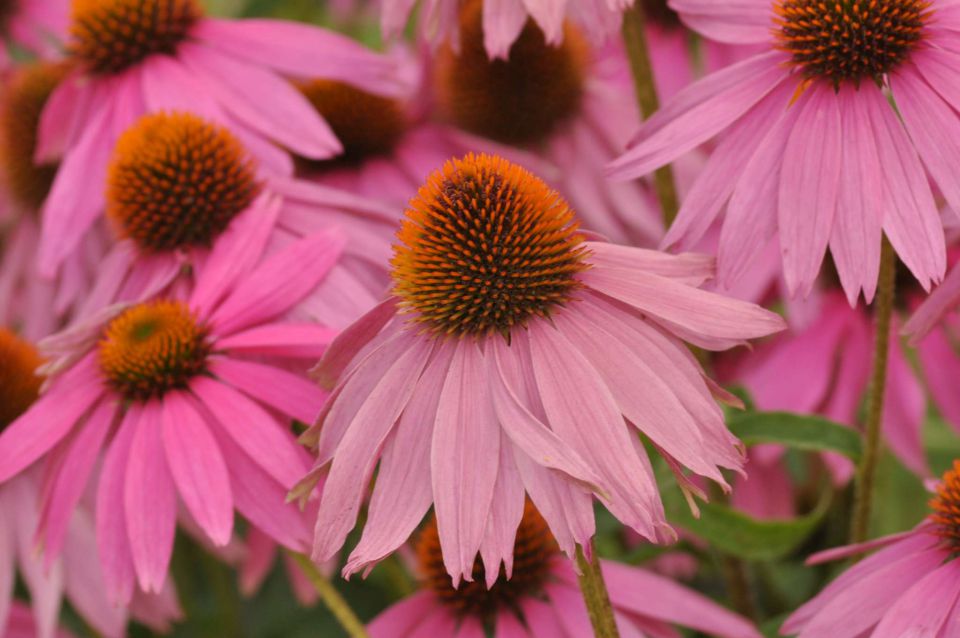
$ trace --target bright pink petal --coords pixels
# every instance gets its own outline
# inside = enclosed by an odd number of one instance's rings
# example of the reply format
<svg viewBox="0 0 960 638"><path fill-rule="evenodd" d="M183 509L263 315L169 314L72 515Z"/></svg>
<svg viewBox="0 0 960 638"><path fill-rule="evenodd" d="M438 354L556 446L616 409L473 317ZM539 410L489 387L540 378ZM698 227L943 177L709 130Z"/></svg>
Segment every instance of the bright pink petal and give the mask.
<svg viewBox="0 0 960 638"><path fill-rule="evenodd" d="M371 638L396 638L409 635L438 607L438 603L433 592L424 590L390 606L370 622L366 628Z"/></svg>
<svg viewBox="0 0 960 638"><path fill-rule="evenodd" d="M954 350L946 332L942 327L931 332L917 344L917 351L928 389L935 404L943 416L956 430L960 430L960 392L957 392L956 379L960 378L960 358Z"/></svg>
<svg viewBox="0 0 960 638"><path fill-rule="evenodd" d="M335 330L311 323L284 324L263 325L233 334L218 340L218 347L224 349L245 354L299 358L306 358L315 360L321 356L337 334Z"/></svg>
<svg viewBox="0 0 960 638"><path fill-rule="evenodd" d="M408 349L397 358L389 368L379 372L380 380L355 415L338 446L322 496L316 524L313 557L320 562L329 560L342 545L347 534L354 526L364 493L378 459L381 447L416 388L421 373L433 349L433 342L423 338L414 338L409 341Z"/></svg>
<svg viewBox="0 0 960 638"><path fill-rule="evenodd" d="M133 593L135 577L126 523L124 500L125 478L133 435L137 428L142 409L137 403L128 407L123 421L120 425L106 454L99 479L96 501L96 530L98 551L109 598L118 603L125 604L129 602Z"/></svg>
<svg viewBox="0 0 960 638"><path fill-rule="evenodd" d="M145 404L141 413L131 442L123 489L123 502L126 512L127 528L133 562L141 589L157 593L163 589L172 552L176 522L176 496L175 487L165 458L161 422L161 404L155 401Z"/></svg>
<svg viewBox="0 0 960 638"><path fill-rule="evenodd" d="M211 362L210 368L213 375L271 407L290 417L305 423L311 423L319 412L323 404L324 395L321 390L301 376L276 367L254 362L228 358L222 358Z"/></svg>
<svg viewBox="0 0 960 638"><path fill-rule="evenodd" d="M191 382L191 390L207 408L220 425L247 454L282 486L289 489L300 479L306 468L291 434L260 406L240 392L227 385L208 378L198 377Z"/></svg>
<svg viewBox="0 0 960 638"><path fill-rule="evenodd" d="M320 282L327 272L338 260L346 239L337 231L327 231L299 240L272 256L267 258L238 284L208 320L216 334L226 335L285 313L301 300Z"/></svg>
<svg viewBox="0 0 960 638"><path fill-rule="evenodd" d="M756 56L702 79L682 91L644 124L627 152L608 165L608 175L614 179L631 179L642 176L670 162L712 138L732 124L774 89L787 76L780 64L784 55L778 51Z"/></svg>
<svg viewBox="0 0 960 638"><path fill-rule="evenodd" d="M96 360L96 353L90 353L55 381L50 388L25 413L4 429L0 437L0 482L6 481L33 463L66 436L86 412L103 394L102 379Z"/></svg>
<svg viewBox="0 0 960 638"><path fill-rule="evenodd" d="M197 523L215 545L226 545L230 540L233 528L233 502L227 469L221 453L202 416L195 411L182 392L172 390L163 397L161 422L163 443L171 475L184 504Z"/></svg>
<svg viewBox="0 0 960 638"><path fill-rule="evenodd" d="M891 341L888 365L887 392L885 392L882 425L884 437L894 454L911 470L921 476L930 476L930 471L926 461L922 437L922 429L927 407L925 393L894 332Z"/></svg>
<svg viewBox="0 0 960 638"><path fill-rule="evenodd" d="M564 630L559 624L558 618L551 605L538 599L530 597L523 600L521 603L527 625L530 629L532 636L536 637L557 636L565 636Z"/></svg>

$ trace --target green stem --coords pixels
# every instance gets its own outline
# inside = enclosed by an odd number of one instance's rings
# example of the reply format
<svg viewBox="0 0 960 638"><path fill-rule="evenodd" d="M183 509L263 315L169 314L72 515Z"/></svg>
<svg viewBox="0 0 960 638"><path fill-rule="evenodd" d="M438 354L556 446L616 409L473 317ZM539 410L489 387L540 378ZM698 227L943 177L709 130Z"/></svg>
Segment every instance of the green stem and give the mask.
<svg viewBox="0 0 960 638"><path fill-rule="evenodd" d="M864 440L864 449L857 473L850 536L850 543L859 543L867 540L872 502L872 495L879 456L881 424L888 366L891 322L895 297L896 254L885 236L882 241L880 268L877 293L874 305L876 329Z"/></svg>
<svg viewBox="0 0 960 638"><path fill-rule="evenodd" d="M293 558L313 585L323 601L343 628L351 638L370 638L364 626L337 589L333 586L331 582L321 574L309 557L299 553L291 552Z"/></svg>
<svg viewBox="0 0 960 638"><path fill-rule="evenodd" d="M591 623L596 638L619 638L619 634L616 624L608 592L601 571L596 550L591 539L590 546L591 559L587 559L581 546L577 546L576 553L576 559L578 567L581 573L578 578L582 594L587 607Z"/></svg>
<svg viewBox="0 0 960 638"><path fill-rule="evenodd" d="M641 2L635 2L633 6L625 11L623 15L622 34L633 77L636 95L643 118L648 120L659 108L659 100L657 95L646 36L645 19ZM679 201L672 169L667 165L657 170L654 175L654 186L661 208L666 229L670 227L676 217L679 207Z"/></svg>

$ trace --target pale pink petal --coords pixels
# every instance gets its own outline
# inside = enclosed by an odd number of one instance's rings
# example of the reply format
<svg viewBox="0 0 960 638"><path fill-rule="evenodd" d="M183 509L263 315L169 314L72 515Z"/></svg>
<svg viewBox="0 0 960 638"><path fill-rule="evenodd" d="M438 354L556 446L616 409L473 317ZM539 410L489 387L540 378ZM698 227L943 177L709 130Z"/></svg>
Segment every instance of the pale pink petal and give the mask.
<svg viewBox="0 0 960 638"><path fill-rule="evenodd" d="M544 37L548 44L558 45L563 37L563 26L565 14L567 0L521 0L527 11L544 33Z"/></svg>
<svg viewBox="0 0 960 638"><path fill-rule="evenodd" d="M358 411L354 414L349 427L339 443L322 496L315 531L313 558L319 562L329 560L342 545L347 534L354 526L364 493L378 459L380 449L415 390L421 373L433 349L433 342L423 338L411 338L405 351L386 369L381 371L379 381Z"/></svg>
<svg viewBox="0 0 960 638"><path fill-rule="evenodd" d="M409 635L424 621L439 604L432 591L422 590L405 599L390 606L370 622L366 628L371 638L396 638Z"/></svg>
<svg viewBox="0 0 960 638"><path fill-rule="evenodd" d="M891 336L890 353L887 372L887 390L885 394L882 421L883 435L892 452L911 470L921 476L930 476L930 470L926 461L922 438L922 429L927 407L924 391L902 349L895 332Z"/></svg>
<svg viewBox="0 0 960 638"><path fill-rule="evenodd" d="M561 638L567 635L560 625L556 613L551 605L536 598L529 597L521 601L522 608L527 625L533 637L541 637L555 636Z"/></svg>
<svg viewBox="0 0 960 638"><path fill-rule="evenodd" d="M960 565L955 561L948 561L910 586L886 612L870 638L900 638L906 636L936 636L946 621L960 594ZM911 581L901 581L901 586L905 586Z"/></svg>
<svg viewBox="0 0 960 638"><path fill-rule="evenodd" d="M555 616L563 627L567 636L589 636L594 635L591 625L589 615L582 596L579 590L558 579L561 582L552 582L545 587L545 591ZM572 568L568 565L558 565L553 571L556 576L563 572L572 573Z"/></svg>
<svg viewBox="0 0 960 638"><path fill-rule="evenodd" d="M917 344L917 351L928 389L935 404L943 416L956 430L960 430L960 392L957 392L956 379L960 378L960 358L954 350L945 330L941 326L931 332Z"/></svg>
<svg viewBox="0 0 960 638"><path fill-rule="evenodd" d="M366 523L360 540L343 570L348 575L384 558L403 544L419 525L433 501L430 460L430 447L440 396L452 356L452 348L444 343L437 347L431 360L427 363L415 392L401 415L397 425L384 444L377 480L369 505Z"/></svg>
<svg viewBox="0 0 960 638"><path fill-rule="evenodd" d="M954 309L960 302L960 265L956 265L941 285L937 287L915 312L908 322L904 325L903 332L911 337L911 342L914 346L943 319L944 315Z"/></svg>
<svg viewBox="0 0 960 638"><path fill-rule="evenodd" d="M135 577L127 529L124 502L125 476L129 458L132 439L140 418L141 408L137 403L128 407L123 421L119 427L105 456L98 484L96 502L96 530L98 551L109 598L116 603L127 604L133 593Z"/></svg>
<svg viewBox="0 0 960 638"><path fill-rule="evenodd" d="M723 2L712 0L670 0L669 7L679 13L682 20L687 26L712 40L739 45L754 43L768 42L772 37L774 14L771 3L767 0L727 0Z"/></svg>
<svg viewBox="0 0 960 638"><path fill-rule="evenodd" d="M700 80L679 93L644 124L627 152L608 165L608 175L614 179L631 179L642 176L663 165L672 161L710 139L735 122L775 88L787 76L780 64L785 55L779 52L771 52L748 59Z"/></svg>
<svg viewBox="0 0 960 638"><path fill-rule="evenodd" d="M298 240L280 252L266 259L240 282L208 319L215 333L226 335L285 313L308 294L321 280L338 259L346 240L338 231L328 231Z"/></svg>
<svg viewBox="0 0 960 638"><path fill-rule="evenodd" d="M239 120L265 137L272 139L301 156L316 159L325 159L342 152L342 147L329 127L305 98L291 83L262 67L244 63L209 47L195 43L181 43L178 58L201 79L206 91L210 92L222 106Z"/></svg>
<svg viewBox="0 0 960 638"><path fill-rule="evenodd" d="M105 399L99 403L73 437L50 486L43 504L43 512L37 534L41 537L48 561L59 555L75 508L86 488L89 477L99 456L107 434L118 412L118 407L113 399Z"/></svg>
<svg viewBox="0 0 960 638"><path fill-rule="evenodd" d="M96 359L96 353L90 353L61 376L57 378L43 396L0 434L0 482L6 481L30 465L48 451L68 434L81 418L103 394L102 379Z"/></svg>
<svg viewBox="0 0 960 638"><path fill-rule="evenodd" d="M315 359L322 356L328 346L337 335L337 331L312 323L287 323L262 325L218 339L218 347L223 349L245 354Z"/></svg>
<svg viewBox="0 0 960 638"><path fill-rule="evenodd" d="M233 441L282 486L289 489L298 481L307 468L299 454L292 434L256 403L231 387L208 378L198 377L190 383L191 390L206 407L225 431L232 437Z"/></svg>
<svg viewBox="0 0 960 638"><path fill-rule="evenodd" d="M311 423L319 412L323 404L324 395L321 390L301 376L276 367L253 362L229 358L219 358L211 362L210 369L213 375L269 406L290 417L305 423Z"/></svg>
<svg viewBox="0 0 960 638"><path fill-rule="evenodd" d="M709 255L695 253L669 254L658 251L593 241L589 241L584 244L590 251L590 262L596 267L604 268L608 267L638 269L660 276L670 278L690 286L698 286L715 276L715 259Z"/></svg>
<svg viewBox="0 0 960 638"><path fill-rule="evenodd" d="M163 588L172 552L176 522L176 491L163 450L160 402L153 401L145 404L141 413L131 442L123 489L123 504L126 511L127 529L134 566L140 587L147 592L160 592Z"/></svg>
<svg viewBox="0 0 960 638"><path fill-rule="evenodd" d="M229 542L233 528L233 504L227 469L221 453L202 416L196 412L181 391L170 391L163 397L161 422L162 440L173 481L187 509L200 527L215 545L225 545Z"/></svg>
<svg viewBox="0 0 960 638"><path fill-rule="evenodd" d="M395 316L397 299L391 296L379 304L357 320L339 334L325 351L320 361L311 373L321 386L328 389L333 388L340 376L361 349Z"/></svg>
<svg viewBox="0 0 960 638"><path fill-rule="evenodd" d="M9 484L7 497L15 515L15 543L20 573L30 594L33 612L37 627L37 638L52 638L56 628L62 600L63 588L63 566L58 560L47 567L35 550L32 539L38 518L36 509L37 489L30 478L24 477Z"/></svg>
<svg viewBox="0 0 960 638"><path fill-rule="evenodd" d="M746 478L736 482L729 502L738 510L746 513L755 518L788 520L796 515L794 504L792 479L778 457L773 463L765 463L753 455L745 468Z"/></svg>
<svg viewBox="0 0 960 638"><path fill-rule="evenodd" d="M525 495L524 487L515 463L512 445L506 433L501 429L497 475L489 515L480 545L480 553L484 566L487 587L491 588L499 576L501 561L507 578L511 578L513 573L514 545L517 531L524 513Z"/></svg>
<svg viewBox="0 0 960 638"><path fill-rule="evenodd" d="M522 3L516 0L487 0L483 5L483 23L484 45L488 55L492 59L507 59L512 44L517 39L527 20L527 14Z"/></svg>
<svg viewBox="0 0 960 638"><path fill-rule="evenodd" d="M581 280L590 288L628 304L654 317L702 335L736 342L742 340L769 335L785 328L785 324L780 316L749 303L721 296L640 271L608 268L588 270L580 275Z"/></svg>
<svg viewBox="0 0 960 638"><path fill-rule="evenodd" d="M98 554L95 535L92 522L85 511L80 511L74 518L71 524L69 541L65 544L63 554L64 582L65 591L70 603L92 627L108 638L118 638L123 636L127 620L127 611L125 607L114 604L109 600Z"/></svg>
<svg viewBox="0 0 960 638"><path fill-rule="evenodd" d="M202 21L192 32L192 36L245 62L271 67L285 74L307 78L321 78L348 82L375 94L398 94L407 90L395 61L391 57L379 54L363 46L351 38L333 31L291 21L260 18L239 20L225 20L209 18Z"/></svg>

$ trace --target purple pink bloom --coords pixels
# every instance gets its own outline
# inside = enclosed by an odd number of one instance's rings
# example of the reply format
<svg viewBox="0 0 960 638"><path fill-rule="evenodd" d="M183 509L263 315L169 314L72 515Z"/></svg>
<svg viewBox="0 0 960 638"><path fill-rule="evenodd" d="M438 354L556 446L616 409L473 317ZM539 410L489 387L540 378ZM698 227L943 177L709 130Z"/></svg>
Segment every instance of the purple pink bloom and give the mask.
<svg viewBox="0 0 960 638"><path fill-rule="evenodd" d="M445 565L455 584L471 576L478 550L490 574L495 574L502 559L510 570L514 532L522 514L525 492L541 512L563 551L572 557L575 543L585 544L594 534L593 493L621 520L651 541L672 540L647 455L635 433L644 433L692 491L697 490L678 473L682 467L726 485L719 467L739 469L744 461L736 440L726 429L713 395L727 396L708 380L682 341L719 351L784 328L781 318L758 307L697 289L713 272L712 259L696 255L670 255L585 240L567 203L532 174L500 158L469 155L436 171L409 205L393 252L393 295L346 330L329 346L316 373L334 391L315 425L302 439L319 449L314 469L294 493L304 497L320 477L326 475L315 533L314 558L322 562L339 550L354 523L376 465L381 464L362 538L343 569L347 575L377 562L404 543L431 505L435 508Z"/></svg>
<svg viewBox="0 0 960 638"><path fill-rule="evenodd" d="M609 166L612 177L629 180L646 174L719 135L724 134L665 239L664 245L695 242L725 210L718 254L719 279L724 282L738 279L768 242L778 241L790 292L809 293L828 246L851 304L861 291L869 302L875 292L882 234L887 236L900 257L926 290L942 278L946 264L944 233L928 178L934 181L956 215L960 213L960 136L960 83L956 71L960 63L955 44L960 28L960 6L950 0L837 3L808 0L752 0L723 4L712 0L673 0L671 4L687 25L710 38L729 43L763 44L765 51L700 80L681 92L641 127L626 153Z"/></svg>
<svg viewBox="0 0 960 638"><path fill-rule="evenodd" d="M44 341L49 385L37 401L0 434L0 481L6 481L39 462L45 464L49 486L44 492L39 536L46 551L56 556L62 548L70 517L92 475L96 475L96 527L99 552L109 596L129 602L136 582L147 592L163 591L179 508L214 544L225 545L232 537L235 509L284 546L301 550L308 534L301 514L284 503L284 496L307 468L306 453L297 446L289 429L290 420L311 421L325 398L314 385L288 369L318 357L335 334L323 326L284 319L335 264L344 242L339 233L327 231L298 240L258 262L259 253L246 251L210 264L189 290L177 288L166 298L109 307L82 324ZM100 470L93 472L104 448Z"/></svg>

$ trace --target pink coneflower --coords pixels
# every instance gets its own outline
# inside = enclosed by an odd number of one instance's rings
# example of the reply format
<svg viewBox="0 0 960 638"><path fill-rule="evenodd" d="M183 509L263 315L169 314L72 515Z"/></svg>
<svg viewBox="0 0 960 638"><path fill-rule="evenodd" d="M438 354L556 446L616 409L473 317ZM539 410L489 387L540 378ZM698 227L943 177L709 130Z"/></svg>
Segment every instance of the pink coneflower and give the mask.
<svg viewBox="0 0 960 638"><path fill-rule="evenodd" d="M505 58L529 19L535 22L551 45L560 45L568 34L563 25L567 19L576 23L596 41L600 41L618 28L622 12L633 4L633 0L582 0L578 2L563 0L545 0L534 2L526 0L485 0L483 7L482 25L484 50L490 58ZM449 42L456 48L461 44L461 34L458 29L458 15L462 3L458 0L423 0L418 18L420 33L433 44ZM381 11L381 28L389 36L398 36L403 30L417 0L383 0Z"/></svg>
<svg viewBox="0 0 960 638"><path fill-rule="evenodd" d="M445 636L465 638L484 635L483 627L492 627L494 638L545 638L593 635L587 611L578 588L576 575L569 561L563 559L545 521L528 500L516 530L513 573L503 569L491 574L478 557L474 561L472 571L474 582L454 586L444 567L436 519L432 518L421 533L417 545L419 571L425 585L422 591L388 608L368 625L371 638L395 638ZM641 569L606 561L600 561L617 621L623 635L675 636L675 624L725 638L759 638L760 634L749 622L703 596L668 579Z"/></svg>
<svg viewBox="0 0 960 638"><path fill-rule="evenodd" d="M112 638L122 636L126 624L127 610L110 602L104 589L92 521L83 507L75 511L67 524L61 557L45 559L36 552L34 533L43 514L38 508L42 483L39 471L29 471L0 486L0 635L8 636L11 627L21 622L10 614L15 572L19 571L30 595L35 625L31 637L47 638L54 635L64 593L74 608L101 634ZM43 361L32 345L0 327L0 431L4 430L34 403L43 380L34 373ZM156 618L161 623L178 614L175 601L173 607ZM142 604L153 603L140 595Z"/></svg>
<svg viewBox="0 0 960 638"><path fill-rule="evenodd" d="M0 624L0 634L5 638L36 638L41 635L40 630L29 606L18 602L14 602L10 610L8 621L6 627ZM75 638L74 634L64 629L57 628L54 634L52 634L54 638Z"/></svg>
<svg viewBox="0 0 960 638"><path fill-rule="evenodd" d="M269 163L280 172L290 169L290 158L273 143L306 157L323 158L336 154L342 147L324 122L286 77L321 77L346 81L382 93L398 87L392 62L343 36L303 24L263 19L230 21L204 17L198 0L74 0L68 49L75 68L50 98L41 123L38 159L64 156L44 211L43 243L40 257L43 272L52 275L99 213L107 160L118 136L142 114L166 110L189 110L236 131L258 157L270 158Z"/></svg>
<svg viewBox="0 0 960 638"><path fill-rule="evenodd" d="M382 458L363 536L343 571L349 575L383 558L403 543L433 503L446 565L455 583L470 579L477 550L494 573L502 558L510 566L514 535L527 491L567 554L593 536L592 492L621 520L650 540L672 539L647 456L631 425L646 434L677 471L682 466L725 485L720 467L739 468L743 457L711 396L712 386L680 339L712 349L723 349L783 329L781 318L758 307L696 289L712 272L711 259L693 255L674 256L583 240L569 205L537 177L498 157L467 155L435 172L408 207L392 257L394 294L339 336L317 367L322 383L337 386L316 424L303 439L317 445L319 459L296 493L308 494L313 481L328 471L316 528L314 558L323 562L339 549L354 523L374 469Z"/></svg>
<svg viewBox="0 0 960 638"><path fill-rule="evenodd" d="M40 535L46 551L56 554L62 543L66 523L102 450L106 448L97 484L97 535L109 594L123 601L129 600L136 579L148 593L162 590L172 549L179 494L186 511L214 544L227 544L233 531L234 508L284 546L301 549L306 529L298 511L283 504L284 495L308 467L288 428L290 419L311 420L322 405L323 393L301 376L287 370L321 354L334 332L315 324L285 321L284 316L313 289L334 264L344 241L338 233L326 231L292 243L250 269L245 260L225 260L205 270L189 294L112 308L80 327L45 340L46 350L56 356L45 368L56 374L39 400L0 435L0 480L4 482L46 456L50 487L44 494L44 519Z"/></svg>
<svg viewBox="0 0 960 638"><path fill-rule="evenodd" d="M102 253L102 233L92 232L81 242L81 248L71 255L61 281L56 283L42 280L35 260L39 242L39 211L48 193L57 168L56 163L36 164L33 160L36 143L36 131L44 104L68 71L64 64L37 62L17 69L9 75L0 95L0 325L14 326L29 339L35 340L53 333L72 310L80 292L89 288L95 265Z"/></svg>
<svg viewBox="0 0 960 638"><path fill-rule="evenodd" d="M753 0L723 4L712 0L672 0L671 5L688 25L713 38L732 43L765 43L766 51L689 86L641 127L629 150L609 167L613 178L630 179L649 173L729 129L682 208L663 245L694 241L726 209L718 256L719 279L735 280L769 241L778 238L789 290L809 293L829 245L848 299L852 302L862 289L868 301L876 290L882 232L886 234L901 258L925 288L941 279L946 265L943 230L926 174L932 177L955 211L960 211L960 147L952 142L960 133L955 86L960 60L954 46L960 27L960 4L942 0L888 0L856 3L809 0ZM896 111L888 101L887 91L896 101Z"/></svg>
<svg viewBox="0 0 960 638"><path fill-rule="evenodd" d="M945 473L929 506L933 511L919 526L908 532L892 535L856 545L825 551L811 557L807 563L824 562L877 549L881 550L849 569L787 619L781 629L782 634L796 634L801 638L845 638L921 636L952 636L956 634L957 603L960 592L960 562L955 560L960 541L960 462L955 461L952 469Z"/></svg>
<svg viewBox="0 0 960 638"><path fill-rule="evenodd" d="M564 22L565 36L562 43L554 47L533 20L527 22L510 48L507 59L490 60L483 47L482 11L490 4L474 0L463 4L459 19L461 38L459 50L448 46L439 50L433 72L437 117L472 134L526 151L547 166L534 166L519 158L514 160L542 177L579 211L585 228L601 234L612 242L649 247L660 241L663 231L661 217L650 189L641 181L613 184L604 181L603 166L623 151L623 132L637 129L640 120L626 58L618 41L601 46L591 45L576 26ZM457 155L477 150L466 146Z"/></svg>

